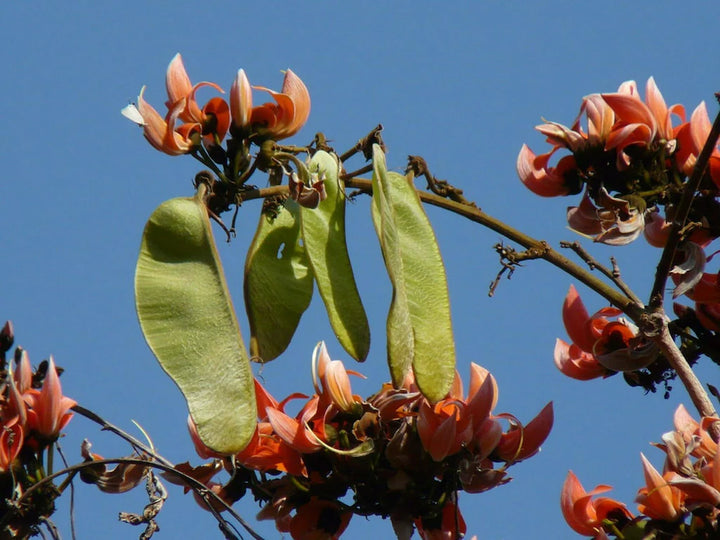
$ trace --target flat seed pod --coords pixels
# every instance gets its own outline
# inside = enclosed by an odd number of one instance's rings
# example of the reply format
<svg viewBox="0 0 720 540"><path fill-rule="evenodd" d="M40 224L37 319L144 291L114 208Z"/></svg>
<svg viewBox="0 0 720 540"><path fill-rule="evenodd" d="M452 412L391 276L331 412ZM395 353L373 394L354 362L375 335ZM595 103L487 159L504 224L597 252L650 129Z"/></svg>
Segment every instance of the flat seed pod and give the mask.
<svg viewBox="0 0 720 540"><path fill-rule="evenodd" d="M136 269L135 282L136 307L141 327L148 344L163 368L179 387L185 398L201 439L206 446L219 453L233 454L242 450L250 440L255 429L257 416L254 392L253 376L213 237L206 208L202 200L205 191L202 186L194 198L176 198L161 204L152 214L145 228Z"/></svg>
<svg viewBox="0 0 720 540"><path fill-rule="evenodd" d="M388 360L395 385L400 385L411 363L418 387L432 403L444 398L452 385L455 373L455 350L445 269L433 230L415 190L405 176L386 170L385 158L379 146L373 145L373 191L372 214L386 266L393 288L393 297L387 321L388 347Z"/></svg>
<svg viewBox="0 0 720 540"><path fill-rule="evenodd" d="M281 354L288 346L303 314L311 300L313 292L313 279L306 253L301 237L299 206L289 198L273 220L262 213L257 229L246 258L244 284L245 304L251 330L250 351L253 358L263 362L272 360Z"/></svg>
<svg viewBox="0 0 720 540"><path fill-rule="evenodd" d="M326 197L315 209L301 207L302 233L304 244L317 286L327 311L329 320L339 342L352 357L359 361L365 360L370 346L370 332L366 314L361 301L350 262L346 241L345 226L345 200L344 185L339 177L339 165L336 157L324 151L317 151L308 165L310 172L317 172L324 181Z"/></svg>

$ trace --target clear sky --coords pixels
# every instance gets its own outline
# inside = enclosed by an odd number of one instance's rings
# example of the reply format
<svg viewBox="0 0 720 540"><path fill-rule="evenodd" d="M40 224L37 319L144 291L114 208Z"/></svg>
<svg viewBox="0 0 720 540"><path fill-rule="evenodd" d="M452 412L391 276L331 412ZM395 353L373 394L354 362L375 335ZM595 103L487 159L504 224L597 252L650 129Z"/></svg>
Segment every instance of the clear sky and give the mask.
<svg viewBox="0 0 720 540"><path fill-rule="evenodd" d="M167 198L190 195L199 164L189 157L170 157L153 150L119 111L147 84L146 98L159 109L165 99L164 74L172 55L181 52L192 81L211 80L228 89L238 68L244 68L252 83L280 89L283 69L290 67L305 81L313 99L309 123L290 142L307 143L321 130L341 153L381 122L391 169L402 170L408 154L423 155L434 174L457 185L484 210L552 243L576 237L565 226L565 207L579 199L545 200L534 196L516 179L515 160L523 142L545 152L543 138L532 129L545 118L571 124L584 94L613 91L625 80L636 79L642 88L652 74L669 104L681 102L690 110L703 99L714 116L713 92L720 90L720 5L715 2L346 2L82 2L4 2L0 12L3 119L0 141L4 183L0 200L2 260L0 318L14 320L18 344L26 348L35 364L52 353L66 372L62 379L65 394L130 431L134 418L151 435L159 452L172 461L200 463L186 435L186 404L146 347L134 313L133 274L143 226L153 209ZM492 371L501 389L497 411L508 411L527 422L550 400L555 401L556 425L541 454L511 469L512 483L480 495L460 495L469 533L483 539L574 538L559 512L559 491L569 468L573 469L588 490L601 482L616 486L611 495L630 504L642 483L641 450L660 468L663 455L648 445L672 427L672 411L688 398L678 383L668 400L628 387L620 377L584 383L564 378L551 363L555 337L565 337L559 310L571 280L541 261L526 264L489 299L486 289L500 268L493 247L499 235L432 208L428 210L446 261L460 373L466 378L471 360ZM349 210L349 245L374 336L369 358L359 369L369 380L353 381L355 393L370 395L387 379L384 326L391 293L370 221L369 200L360 198ZM311 392L310 357L315 342L325 338L332 356L352 363L334 340L320 302L316 296L289 351L263 370L268 388L279 398L293 391ZM140 532L117 522L117 511L141 511L146 499L142 488L126 496L101 495L93 486L77 485L74 514L79 538L136 538ZM221 538L213 518L172 485L156 538ZM258 203L248 203L240 210L238 239L219 246L236 305L241 308L243 261L259 213ZM625 278L641 297L647 297L659 252L640 241L614 251ZM126 444L76 416L62 442L67 457L77 463L81 439L90 438L96 452L110 457L129 454ZM354 518L346 538L392 537L389 522ZM68 497L62 497L55 519L69 539ZM579 289L591 313L605 304L583 288ZM236 507L253 524L257 505L247 500ZM279 537L272 523L262 522L255 529L270 539ZM700 369L703 380L717 382L717 373L708 364ZM600 259L612 252L588 245Z"/></svg>

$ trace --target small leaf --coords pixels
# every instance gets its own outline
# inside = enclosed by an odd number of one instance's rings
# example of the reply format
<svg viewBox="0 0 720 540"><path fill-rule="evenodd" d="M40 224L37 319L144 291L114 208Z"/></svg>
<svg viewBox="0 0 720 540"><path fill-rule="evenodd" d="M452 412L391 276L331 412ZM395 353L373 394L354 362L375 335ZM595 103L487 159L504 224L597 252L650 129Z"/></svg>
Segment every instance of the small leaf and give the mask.
<svg viewBox="0 0 720 540"><path fill-rule="evenodd" d="M212 234L206 208L202 200L205 191L202 186L195 198L174 198L160 205L152 214L145 228L136 269L135 284L136 305L139 321L147 342L163 368L179 387L188 403L189 410L204 444L219 453L233 454L242 450L251 439L256 425L256 411L253 376Z"/></svg>
<svg viewBox="0 0 720 540"><path fill-rule="evenodd" d="M317 151L308 165L310 172L317 172L324 179L326 198L314 209L301 207L302 232L305 246L317 286L326 308L331 325L340 343L353 358L360 361L365 360L370 346L370 332L366 314L359 296L348 253L345 230L345 200L344 185L339 176L339 165L336 157L324 151Z"/></svg>
<svg viewBox="0 0 720 540"><path fill-rule="evenodd" d="M244 288L246 309L251 329L250 351L252 356L266 362L276 358L287 348L303 314L311 301L313 290L313 280L304 246L301 241L299 206L293 201L288 199L275 218L271 219L263 213L246 258Z"/></svg>
<svg viewBox="0 0 720 540"><path fill-rule="evenodd" d="M400 385L411 361L418 387L432 403L444 398L451 386L455 375L455 351L445 270L433 230L413 186L404 175L386 171L385 158L379 146L373 145L373 219L380 242L387 270L393 286L393 297L387 322L388 344L388 359L394 384Z"/></svg>

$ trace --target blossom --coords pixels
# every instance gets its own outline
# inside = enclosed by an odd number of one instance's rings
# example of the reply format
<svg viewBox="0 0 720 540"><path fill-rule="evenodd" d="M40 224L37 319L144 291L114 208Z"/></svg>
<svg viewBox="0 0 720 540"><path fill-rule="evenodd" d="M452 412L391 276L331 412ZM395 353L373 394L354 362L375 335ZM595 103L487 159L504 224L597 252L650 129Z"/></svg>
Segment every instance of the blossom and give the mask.
<svg viewBox="0 0 720 540"><path fill-rule="evenodd" d="M499 438L498 430L487 429L483 423L489 416L497 401L497 385L493 376L487 370L471 362L471 380L468 398L464 399L462 392L462 382L457 372L453 388L447 398L431 405L425 398L421 402L417 419L417 430L424 447L435 461L442 461L447 456L455 454L464 446L472 444L475 448L487 449L487 446L494 448ZM488 445L485 437L491 438L492 442Z"/></svg>
<svg viewBox="0 0 720 540"><path fill-rule="evenodd" d="M512 462L523 460L537 452L552 428L553 418L552 404L550 402L525 428L514 416L504 413L495 416L490 415L497 401L498 389L494 378L484 367L471 363L471 379L468 397L464 399L461 378L456 373L456 381L447 397L432 405L425 399L421 401L417 418L417 431L424 447L434 461L439 462L465 448L471 452L475 463L481 463L488 455L494 460ZM500 418L510 422L510 429L504 434L499 422ZM472 474L466 475L467 483L474 482Z"/></svg>
<svg viewBox="0 0 720 540"><path fill-rule="evenodd" d="M448 501L443 507L439 516L431 520L418 518L415 522L419 535L422 540L453 540L461 538L465 535L467 528L466 524L456 502Z"/></svg>
<svg viewBox="0 0 720 540"><path fill-rule="evenodd" d="M63 395L60 382L52 355L49 360L45 379L41 390L30 389L24 395L24 399L29 407L27 420L28 428L48 440L55 440L74 414L68 411L76 405L76 401Z"/></svg>
<svg viewBox="0 0 720 540"><path fill-rule="evenodd" d="M292 70L288 69L285 74L281 92L276 92L268 88L257 86L252 88L266 91L272 96L276 103L267 103L253 108L250 121L254 132L262 138L269 138L275 140L283 139L291 136L298 132L308 119L310 111L310 98L309 93L304 83Z"/></svg>
<svg viewBox="0 0 720 540"><path fill-rule="evenodd" d="M669 471L662 475L655 469L642 453L641 454L646 486L639 490L636 500L640 512L651 518L672 522L680 518L683 512L685 495L683 491L669 483L675 473Z"/></svg>
<svg viewBox="0 0 720 540"><path fill-rule="evenodd" d="M644 102L640 99L635 81L628 81L622 84L617 93L602 94L603 98L614 112L617 119L610 132L605 145L605 149L615 149L617 153L617 166L621 170L629 166L631 159L625 151L629 146L638 145L649 146L656 142L663 144L670 150L675 150L672 116L674 113L684 119L684 108L680 105L674 105L668 108L653 78L649 77L646 86L646 98Z"/></svg>
<svg viewBox="0 0 720 540"><path fill-rule="evenodd" d="M538 452L552 429L554 416L552 402L550 402L524 427L514 416L507 414L498 415L510 421L510 429L501 435L500 439L491 457L497 459L508 462L516 462L529 458Z"/></svg>
<svg viewBox="0 0 720 540"><path fill-rule="evenodd" d="M580 380L586 380L609 375L613 371L630 371L639 369L648 365L655 360L657 353L654 345L645 342L637 336L636 329L624 320L610 321L607 317L619 316L622 312L614 307L603 308L590 317L575 288L571 285L565 299L562 312L564 325L573 345L569 345L561 339L557 340L554 355L555 364L565 375Z"/></svg>
<svg viewBox="0 0 720 540"><path fill-rule="evenodd" d="M585 536L592 536L599 538L602 531L603 521L608 520L619 522L627 521L633 517L624 504L607 497L593 498L597 495L612 490L611 486L605 485L599 485L589 492L585 490L574 473L570 470L563 485L561 496L561 509L564 517L569 526L576 532Z"/></svg>
<svg viewBox="0 0 720 540"><path fill-rule="evenodd" d="M227 132L230 122L230 110L224 99L217 97L211 98L201 109L197 103L195 95L200 87L209 86L220 92L224 92L217 84L210 82L202 82L193 86L185 69L180 53L177 53L168 66L166 77L166 86L168 97L166 105L170 111L177 104L182 102L183 106L179 113L179 118L185 122L202 126L202 131L209 145L219 143L224 137Z"/></svg>
<svg viewBox="0 0 720 540"><path fill-rule="evenodd" d="M711 131L712 125L709 119L706 105L703 100L692 113L690 121L679 128L677 136L680 142L676 160L685 174L690 175L697 159ZM713 150L708 162L710 178L720 190L720 149L717 145Z"/></svg>
<svg viewBox="0 0 720 540"><path fill-rule="evenodd" d="M338 502L312 497L309 502L297 508L296 513L289 521L289 532L294 540L335 540L339 538L348 526L352 516L351 512L342 509Z"/></svg>
<svg viewBox="0 0 720 540"><path fill-rule="evenodd" d="M645 212L626 199L610 196L606 189L601 187L595 198L600 207L594 205L587 190L584 195L579 206L567 208L567 220L570 228L582 234L594 236L594 241L612 245L625 245L636 239L643 231L645 227ZM645 205L642 200L636 201L641 208Z"/></svg>
<svg viewBox="0 0 720 540"><path fill-rule="evenodd" d="M170 155L180 155L190 153L200 142L194 137L202 134L202 126L198 123L187 123L176 127L176 123L180 114L184 111L186 102L184 97L172 105L164 119L144 98L145 87L143 87L138 97L138 101L135 111L140 116L140 121L134 119L143 129L143 133L146 139L156 149ZM129 106L132 114L134 106Z"/></svg>

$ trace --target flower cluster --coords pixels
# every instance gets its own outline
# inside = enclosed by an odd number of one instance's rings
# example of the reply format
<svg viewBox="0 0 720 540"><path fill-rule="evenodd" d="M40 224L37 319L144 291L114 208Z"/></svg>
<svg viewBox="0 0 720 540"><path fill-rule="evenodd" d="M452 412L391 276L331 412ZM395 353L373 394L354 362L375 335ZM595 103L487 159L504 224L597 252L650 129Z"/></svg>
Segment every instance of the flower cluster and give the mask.
<svg viewBox="0 0 720 540"><path fill-rule="evenodd" d="M301 79L290 70L286 72L281 93L264 87L251 87L244 70L239 70L230 90L229 103L220 97L213 97L200 108L196 98L197 91L204 85L224 94L221 86L211 82L192 84L186 71L179 52L169 64L166 77L166 86L168 97L166 103L167 111L164 117L144 99L145 86L141 90L136 105L130 105L123 110L123 114L141 126L145 137L154 148L170 155L180 155L190 153L203 145L207 148L218 146L229 132L234 137L248 137L259 143L267 139L280 140L294 135L306 123L310 110L310 99L308 91ZM276 102L253 107L252 88L268 92Z"/></svg>
<svg viewBox="0 0 720 540"><path fill-rule="evenodd" d="M458 375L446 399L431 404L419 393L411 374L400 389L388 384L367 400L352 393L349 375L341 361L331 360L323 343L318 344L313 355L313 377L315 392L294 416L285 410L289 400L306 396L295 393L279 403L256 381L259 421L251 443L231 460L223 459L233 478L223 486L211 480L218 468L184 466L184 472L194 475L231 505L249 489L265 503L258 518L275 520L278 530L290 533L293 538L339 538L354 514L390 517L396 531L405 531L407 538L415 527L423 538L455 538L465 534L465 525L458 507L458 491L482 492L510 481L506 468L535 454L551 430L553 419L551 403L524 427L512 414L493 414L499 391L492 375L485 369L472 363L468 396ZM190 421L190 432L200 457L219 457L203 445ZM347 504L340 501L351 491L354 502Z"/></svg>
<svg viewBox="0 0 720 540"><path fill-rule="evenodd" d="M570 127L549 120L536 128L553 147L549 152L537 155L525 144L518 155L517 168L521 180L531 191L542 196L572 195L584 191L580 204L567 208L567 218L570 228L599 242L614 245L628 244L644 233L646 240L655 247L664 247L668 241L671 225L690 176L712 128L705 105L701 103L686 122L685 108L680 105L667 106L654 80L649 78L643 100L634 81L624 82L615 93L589 95L583 99L578 116ZM712 242L720 236L720 148L714 147L694 197L669 274L675 283L673 298L684 296L694 303L693 308L676 303L677 326L693 339L684 339L684 346L705 351L716 349L712 342L720 331L720 274L706 271L706 266L713 258ZM654 391L655 385L673 376L664 362L652 364L658 357L656 348L641 336L632 324L622 319L610 320L622 312L609 306L589 317L575 289L571 287L563 307L563 319L572 343L557 340L555 351L555 364L565 375L582 380L604 377L620 371L628 373L646 369L630 377L628 383ZM558 152L568 152L553 165L549 162Z"/></svg>
<svg viewBox="0 0 720 540"><path fill-rule="evenodd" d="M141 90L136 102L123 108L122 114L142 127L145 138L156 149L172 156L190 154L212 170L218 178L210 181L215 201L208 205L212 211L218 214L239 201L235 198L255 169L270 172L270 182L276 185L284 174L290 178L291 196L306 206L316 205L325 196L321 181L308 172L292 153L278 147L275 142L296 134L307 121L310 111L310 95L303 81L291 70L286 70L281 92L260 86L251 86L243 69L239 70L231 86L228 101L217 95L201 105L196 95L204 86L222 94L224 90L215 82L202 82L192 85L179 52L169 64L166 76L167 101L165 115L161 114L145 100L145 86ZM253 89L268 92L274 101L253 105ZM250 152L252 145L256 145L260 151L254 160ZM297 172L290 172L293 166Z"/></svg>
<svg viewBox="0 0 720 540"><path fill-rule="evenodd" d="M561 506L564 517L572 529L580 534L598 539L606 538L610 535L620 538L718 538L720 531L720 448L708 431L712 424L720 421L716 418L705 418L698 424L681 404L674 415L674 430L663 435L662 442L654 445L665 452L666 456L662 474L641 453L641 459L646 485L639 489L636 499L639 515L634 517L625 505L607 497L593 498L597 494L610 490L610 486L602 485L587 493L574 474L569 472L562 491Z"/></svg>
<svg viewBox="0 0 720 540"><path fill-rule="evenodd" d="M541 196L572 195L585 190L580 205L568 208L567 219L571 228L600 242L622 246L634 240L643 232L651 244L663 246L667 235L666 220L672 219L683 188L682 177L690 175L711 128L705 104L701 103L693 112L689 121L685 121L685 109L680 105L667 106L654 80L650 78L647 83L644 102L634 80L622 84L616 93L592 94L583 99L578 116L571 127L548 121L536 128L553 147L549 152L537 156L526 144L522 147L517 160L517 170L521 180L530 190ZM720 204L717 199L720 182L720 149L715 148L697 195L698 201L689 219L697 224L692 236L693 241L706 241L720 235ZM559 149L571 152L551 167L550 160ZM664 207L665 218L661 213L660 207Z"/></svg>
<svg viewBox="0 0 720 540"><path fill-rule="evenodd" d="M5 521L5 527L0 535L10 532L23 538L35 524L53 513L53 502L58 494L53 486L36 490L24 504L25 511L14 509L14 503L32 485L51 472L43 469L43 456L50 445L55 442L73 415L70 410L77 402L63 395L57 369L52 356L33 372L27 352L19 347L15 349L14 359L6 362L6 353L11 349L14 339L12 324L7 322L0 333L0 516L13 509L13 518Z"/></svg>

